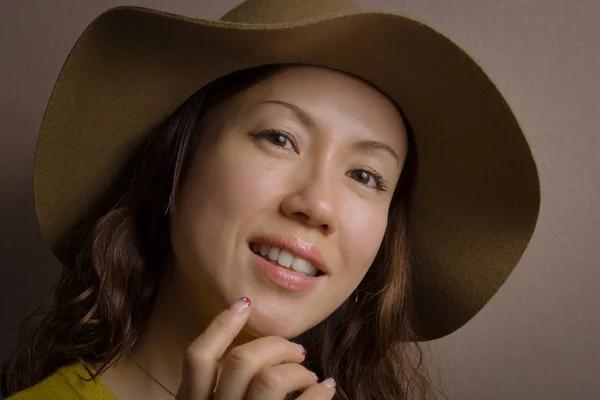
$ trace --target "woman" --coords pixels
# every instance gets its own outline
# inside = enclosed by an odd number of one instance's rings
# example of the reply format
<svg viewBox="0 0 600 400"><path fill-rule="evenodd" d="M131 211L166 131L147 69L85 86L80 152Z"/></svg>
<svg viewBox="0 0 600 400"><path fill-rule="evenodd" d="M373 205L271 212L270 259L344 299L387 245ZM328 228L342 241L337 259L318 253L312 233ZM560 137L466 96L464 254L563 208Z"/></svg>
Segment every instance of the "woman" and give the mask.
<svg viewBox="0 0 600 400"><path fill-rule="evenodd" d="M290 3L284 7L268 0L250 0L228 13L222 22L193 20L137 8L120 8L103 15L86 30L63 68L46 114L36 154L36 204L42 230L66 269L56 289L56 303L36 330L24 339L4 368L2 393L17 398L201 399L389 399L433 396L417 341L435 339L458 329L488 301L517 263L532 234L540 204L536 170L527 144L507 105L482 71L453 44L424 25L394 14L366 12L347 2Z"/></svg>

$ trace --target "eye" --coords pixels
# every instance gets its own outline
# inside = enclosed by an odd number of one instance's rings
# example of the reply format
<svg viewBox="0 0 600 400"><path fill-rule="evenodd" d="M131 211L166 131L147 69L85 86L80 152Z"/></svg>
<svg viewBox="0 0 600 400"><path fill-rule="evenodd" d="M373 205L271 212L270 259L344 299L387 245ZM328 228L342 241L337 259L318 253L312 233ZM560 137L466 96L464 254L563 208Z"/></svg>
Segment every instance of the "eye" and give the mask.
<svg viewBox="0 0 600 400"><path fill-rule="evenodd" d="M376 189L379 191L387 191L387 184L384 178L377 172L373 170L363 169L357 169L359 170L354 170L348 173L348 176L360 183L368 187Z"/></svg>
<svg viewBox="0 0 600 400"><path fill-rule="evenodd" d="M270 143L285 150L292 150L298 152L296 143L292 136L286 132L273 129L269 129L261 132L250 134L253 138L269 142Z"/></svg>

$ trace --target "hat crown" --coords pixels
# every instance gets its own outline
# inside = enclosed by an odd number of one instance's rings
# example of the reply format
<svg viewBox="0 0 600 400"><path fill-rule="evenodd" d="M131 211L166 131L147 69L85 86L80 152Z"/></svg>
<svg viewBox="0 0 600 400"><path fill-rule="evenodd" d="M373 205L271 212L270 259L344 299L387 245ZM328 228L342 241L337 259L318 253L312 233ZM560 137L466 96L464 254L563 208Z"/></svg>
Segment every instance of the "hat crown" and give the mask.
<svg viewBox="0 0 600 400"><path fill-rule="evenodd" d="M350 0L247 0L231 10L220 19L223 21L231 22L265 24L288 23L305 21L331 17L351 13L360 12L361 8Z"/></svg>

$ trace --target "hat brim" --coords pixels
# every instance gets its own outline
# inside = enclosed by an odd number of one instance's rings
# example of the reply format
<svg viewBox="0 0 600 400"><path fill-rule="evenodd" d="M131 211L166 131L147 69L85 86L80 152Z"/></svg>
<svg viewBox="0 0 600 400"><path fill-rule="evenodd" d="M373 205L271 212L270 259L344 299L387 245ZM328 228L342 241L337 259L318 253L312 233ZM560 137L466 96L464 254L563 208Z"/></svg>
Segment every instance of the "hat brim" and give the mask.
<svg viewBox="0 0 600 400"><path fill-rule="evenodd" d="M419 22L394 13L362 12L295 24L260 25L193 19L137 7L119 7L102 14L87 28L74 47L60 73L45 114L36 151L34 174L35 203L42 233L53 250L60 239L77 224L114 181L151 129L198 89L215 78L232 71L264 64L301 63L324 66L349 72L376 85L400 106L413 128L418 155L417 210L419 242L414 250L419 264L415 272L416 314L419 333L425 341L452 333L474 316L493 296L517 264L533 234L539 213L540 191L537 170L531 151L514 115L491 80L465 52L441 34Z"/></svg>

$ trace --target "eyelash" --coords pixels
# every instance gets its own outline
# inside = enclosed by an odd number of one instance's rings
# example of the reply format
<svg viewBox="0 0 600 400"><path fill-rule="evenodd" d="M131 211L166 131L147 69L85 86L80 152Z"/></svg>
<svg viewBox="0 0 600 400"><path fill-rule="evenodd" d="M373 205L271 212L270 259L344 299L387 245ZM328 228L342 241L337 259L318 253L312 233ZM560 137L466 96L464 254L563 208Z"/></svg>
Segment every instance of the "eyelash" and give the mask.
<svg viewBox="0 0 600 400"><path fill-rule="evenodd" d="M295 152L298 153L298 147L296 142L292 136L286 132L272 128L256 132L250 134L253 139L265 141L280 148L285 150L284 148L268 140L269 136L277 135L283 137L288 140L291 144ZM355 170L348 174L351 178L352 173L359 172L365 172L371 176L374 180L376 184L375 190L382 192L387 191L388 187L386 181L381 174L374 170L369 168L360 168L362 169ZM365 186L369 187L365 183L359 182Z"/></svg>
<svg viewBox="0 0 600 400"><path fill-rule="evenodd" d="M365 172L371 176L374 179L376 187L374 188L378 191L383 192L387 191L388 187L386 181L381 174L374 170L369 168L364 168L352 171L353 172ZM366 184L362 184L364 185L368 187Z"/></svg>
<svg viewBox="0 0 600 400"><path fill-rule="evenodd" d="M298 147L296 142L292 136L286 132L271 128L269 129L253 133L250 134L254 139L266 141L274 145L283 149L284 147L278 146L274 143L269 141L267 137L276 135L281 136L289 140L294 150L294 151L298 153Z"/></svg>

